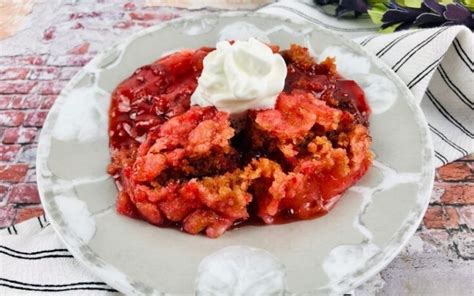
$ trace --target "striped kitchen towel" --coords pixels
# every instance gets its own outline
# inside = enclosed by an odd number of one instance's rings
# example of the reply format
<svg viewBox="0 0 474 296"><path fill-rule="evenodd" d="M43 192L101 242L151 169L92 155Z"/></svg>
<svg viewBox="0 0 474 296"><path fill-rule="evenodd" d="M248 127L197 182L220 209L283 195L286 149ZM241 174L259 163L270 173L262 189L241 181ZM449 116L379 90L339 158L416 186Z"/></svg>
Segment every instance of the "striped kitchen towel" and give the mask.
<svg viewBox="0 0 474 296"><path fill-rule="evenodd" d="M19 224L0 230L0 295L49 295L53 294L74 295L119 295L117 291L96 278L77 261L63 245L44 215Z"/></svg>
<svg viewBox="0 0 474 296"><path fill-rule="evenodd" d="M397 33L381 35L376 33L376 28L367 20L349 20L339 21L326 15L307 3L296 1L281 1L262 9L261 12L280 15L319 24L353 38L388 64L406 83L425 113L431 130L436 153L437 167L473 152L474 113L473 38L472 32L465 27L457 26L432 29L405 31ZM38 295L60 294L69 295L117 295L116 291L99 280L82 267L68 252L44 217L40 217L0 231L0 295L15 295L19 294Z"/></svg>

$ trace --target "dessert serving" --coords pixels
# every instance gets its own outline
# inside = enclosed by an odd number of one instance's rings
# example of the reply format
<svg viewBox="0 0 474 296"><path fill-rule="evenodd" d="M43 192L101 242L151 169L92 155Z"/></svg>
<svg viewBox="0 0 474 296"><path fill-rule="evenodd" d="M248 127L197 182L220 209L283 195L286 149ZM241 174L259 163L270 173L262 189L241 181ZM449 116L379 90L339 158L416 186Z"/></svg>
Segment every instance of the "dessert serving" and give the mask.
<svg viewBox="0 0 474 296"><path fill-rule="evenodd" d="M145 220L157 226L175 226L190 234L204 233L213 238L220 236L228 229L250 223L271 224L314 218L326 214L346 190L365 174L372 162L371 141L368 129L369 108L362 90L353 80L348 80L337 73L336 62L332 57L317 62L307 48L297 45L281 51L278 46L265 44L255 39L246 41L222 41L214 48L205 47L194 50L182 50L163 57L151 64L138 69L114 90L109 113L109 132L112 160L107 171L115 177L118 188L117 212L127 216Z"/></svg>

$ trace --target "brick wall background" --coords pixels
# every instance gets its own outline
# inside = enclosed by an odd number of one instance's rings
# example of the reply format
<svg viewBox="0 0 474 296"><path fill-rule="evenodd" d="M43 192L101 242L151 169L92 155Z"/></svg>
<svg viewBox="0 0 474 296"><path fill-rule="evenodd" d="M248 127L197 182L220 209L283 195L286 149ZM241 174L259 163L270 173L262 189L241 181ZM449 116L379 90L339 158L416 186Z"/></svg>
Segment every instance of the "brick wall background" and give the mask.
<svg viewBox="0 0 474 296"><path fill-rule="evenodd" d="M48 1L38 3L34 8L32 14L26 17L20 30L10 37L0 41L0 229L43 214L35 182L35 161L38 136L48 111L60 91L67 81L99 51L134 31L174 17L199 13L166 8L146 7L141 1L105 3L99 0L95 1L66 1L46 5ZM355 292L359 295L399 295L438 290L446 295L472 293L474 272L474 154L438 169L430 206L417 233L399 256L382 272L371 281Z"/></svg>

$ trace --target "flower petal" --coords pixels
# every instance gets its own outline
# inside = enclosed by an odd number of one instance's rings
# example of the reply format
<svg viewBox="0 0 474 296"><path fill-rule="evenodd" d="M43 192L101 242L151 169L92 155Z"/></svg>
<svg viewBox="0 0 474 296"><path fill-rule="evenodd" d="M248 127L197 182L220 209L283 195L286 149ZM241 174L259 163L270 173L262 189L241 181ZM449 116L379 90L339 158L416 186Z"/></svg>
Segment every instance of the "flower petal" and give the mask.
<svg viewBox="0 0 474 296"><path fill-rule="evenodd" d="M444 17L448 20L460 22L462 22L466 19L471 17L471 12L466 8L458 3L452 3L454 4L449 4L446 6L446 10L443 14Z"/></svg>
<svg viewBox="0 0 474 296"><path fill-rule="evenodd" d="M442 15L446 8L445 6L440 4L435 0L424 0L423 5L425 6L432 11L440 15Z"/></svg>
<svg viewBox="0 0 474 296"><path fill-rule="evenodd" d="M418 16L414 22L415 25L422 27L433 27L438 26L444 23L445 19L441 16L435 13L423 13Z"/></svg>

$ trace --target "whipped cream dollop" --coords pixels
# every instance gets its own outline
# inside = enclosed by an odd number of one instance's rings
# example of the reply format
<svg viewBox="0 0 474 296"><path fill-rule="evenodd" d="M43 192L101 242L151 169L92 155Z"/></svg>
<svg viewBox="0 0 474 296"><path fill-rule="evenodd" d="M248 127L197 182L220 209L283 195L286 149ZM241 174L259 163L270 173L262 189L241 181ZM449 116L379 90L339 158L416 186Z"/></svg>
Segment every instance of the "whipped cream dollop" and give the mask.
<svg viewBox="0 0 474 296"><path fill-rule="evenodd" d="M283 90L287 71L285 61L281 55L273 53L269 46L251 37L248 41L237 40L232 44L227 41L217 42L216 49L207 55L203 62L204 67L196 89L191 98L191 105L208 106L213 106L220 110L234 114L240 114L250 109L266 109L274 107L279 93Z"/></svg>

